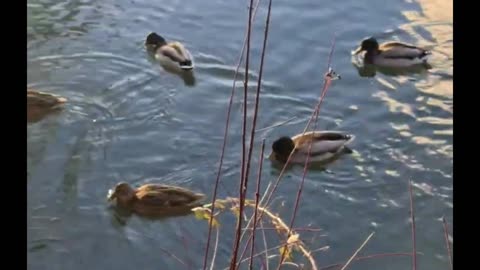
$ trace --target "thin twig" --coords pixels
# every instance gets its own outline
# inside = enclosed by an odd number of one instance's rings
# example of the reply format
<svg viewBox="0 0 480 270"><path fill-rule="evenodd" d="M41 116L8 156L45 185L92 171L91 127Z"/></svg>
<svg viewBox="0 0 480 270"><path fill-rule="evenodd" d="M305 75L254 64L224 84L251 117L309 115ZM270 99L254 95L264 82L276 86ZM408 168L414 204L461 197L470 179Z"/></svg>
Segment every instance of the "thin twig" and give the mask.
<svg viewBox="0 0 480 270"><path fill-rule="evenodd" d="M447 251L449 257L450 269L454 270L453 269L453 263L451 249L450 245L448 229L448 225L445 217L442 218L443 222L443 226L444 230L445 240Z"/></svg>
<svg viewBox="0 0 480 270"><path fill-rule="evenodd" d="M250 47L251 32L253 3L253 0L250 1L248 16L247 42L246 57L245 66L243 108L242 138L242 151L241 172L241 176L239 188L239 196L240 200L239 211L239 217L237 220L237 226L234 243L232 251L232 257L230 265L230 270L235 270L237 259L238 254L238 250L240 242L242 218L244 205L244 199L246 195L246 189L248 182L248 173L246 173L246 136L247 114L247 104L249 73Z"/></svg>
<svg viewBox="0 0 480 270"><path fill-rule="evenodd" d="M409 180L409 186L410 206L411 226L412 243L413 247L412 256L412 270L416 270L417 263L416 256L416 235L415 224L414 205L413 196L411 180Z"/></svg>
<svg viewBox="0 0 480 270"><path fill-rule="evenodd" d="M272 200L274 194L291 160L292 156L294 152L292 151L283 166L271 190L270 191L271 182L267 188L267 189L262 197L260 204L266 207L268 207ZM331 82L331 78L328 74L324 78L324 84L322 90L322 95L319 101L307 124L303 133L304 135L312 120L315 116L317 110L319 110L321 104ZM332 43L331 50L329 56L329 63L335 44L335 36ZM253 215L252 217L248 222L247 228L252 221ZM263 212L261 212L259 218L260 220L263 216ZM247 245L251 240L251 236L247 241ZM267 201L264 203L265 199ZM242 234L243 239L244 234Z"/></svg>
<svg viewBox="0 0 480 270"><path fill-rule="evenodd" d="M310 155L313 143L313 139L309 141L308 152L307 157L304 165L304 169L301 182L297 194L295 204L290 224L289 228L293 228L295 220L299 205L300 199L303 189L305 178L307 173L310 160ZM325 76L325 82L324 87L322 91L318 105L315 109L314 116L310 120L314 119L314 126L313 131L317 130L316 129L319 113L320 106L324 98L330 84L331 80L330 74L328 72ZM334 37L329 57L329 64L330 66L331 57L333 53L335 42L335 35ZM280 262L282 262L286 253L286 249L283 250ZM310 121L303 133L304 135L311 121ZM279 266L277 269L279 269L281 264ZM287 233L287 238L289 235Z"/></svg>
<svg viewBox="0 0 480 270"><path fill-rule="evenodd" d="M280 123L269 126L262 128L256 130L256 132L258 132L266 130L277 127L284 125L291 121L296 119L297 117L295 116L293 117L288 119Z"/></svg>
<svg viewBox="0 0 480 270"><path fill-rule="evenodd" d="M219 229L220 228L216 227L216 236L214 250L213 256L212 258L210 270L213 270L214 268L214 267L217 251L219 239Z"/></svg>
<svg viewBox="0 0 480 270"><path fill-rule="evenodd" d="M160 249L161 250L168 255L180 263L185 266L186 266L188 265L176 256L167 250L161 247L159 247Z"/></svg>
<svg viewBox="0 0 480 270"><path fill-rule="evenodd" d="M224 135L220 158L219 165L217 172L215 184L212 199L212 206L211 211L214 212L215 208L215 203L217 195L218 186L220 182L220 177L222 169L228 134L229 125L234 95L235 94L236 82L240 66L242 62L243 56L247 41L248 33L248 24L242 48L234 75L232 89L227 110L226 125L225 123ZM204 258L203 266L203 270L206 270L207 265L211 235L212 226L213 222L210 219L209 225L207 241ZM260 0L258 0L255 9L254 16L255 18L256 13ZM213 216L210 218L213 219ZM248 76L248 74L245 75Z"/></svg>
<svg viewBox="0 0 480 270"><path fill-rule="evenodd" d="M362 244L350 258L347 262L341 269L341 270L345 270L347 267L353 260L360 251L367 243L374 234L374 232L372 232Z"/></svg>
<svg viewBox="0 0 480 270"><path fill-rule="evenodd" d="M266 239L265 231L264 230L263 222L264 221L260 220L260 224L262 233L263 235L263 239L265 250L265 258L266 270L269 270L268 252L268 247ZM257 210L258 212L258 208L257 206Z"/></svg>
<svg viewBox="0 0 480 270"><path fill-rule="evenodd" d="M316 232L323 231L322 229L318 228L307 228L299 227L295 227L295 231L300 232L304 231L305 232ZM272 227L265 227L267 228L263 228L263 230L276 230L276 228ZM245 228L242 230L252 230L252 228Z"/></svg>
<svg viewBox="0 0 480 270"><path fill-rule="evenodd" d="M265 140L263 140L262 143L261 147L261 151L259 161L259 166L257 180L257 185L255 195L255 203L254 216L254 220L252 234L252 242L251 247L250 264L249 266L250 270L254 269L253 268L253 257L254 253L255 237L257 222L257 214L258 210L259 198L261 183L261 179L263 163L263 158L265 146Z"/></svg>

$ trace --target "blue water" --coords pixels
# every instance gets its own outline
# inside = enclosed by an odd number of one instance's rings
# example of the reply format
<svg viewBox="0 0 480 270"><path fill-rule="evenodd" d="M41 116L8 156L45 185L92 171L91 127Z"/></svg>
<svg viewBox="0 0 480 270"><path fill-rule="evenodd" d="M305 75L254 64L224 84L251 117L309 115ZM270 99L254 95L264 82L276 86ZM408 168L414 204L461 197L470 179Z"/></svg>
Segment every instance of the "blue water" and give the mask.
<svg viewBox="0 0 480 270"><path fill-rule="evenodd" d="M246 1L81 1L27 0L28 87L66 97L69 101L62 112L28 125L28 212L28 267L32 269L201 269L208 225L191 216L152 221L133 216L123 223L116 219L106 201L107 191L121 180L137 185L153 182L179 185L211 196L217 170L233 76L243 40L248 10ZM313 253L319 267L347 260L372 231L376 233L359 255L412 251L408 181L412 179L415 205L418 269L449 269L441 217L445 216L452 231L453 28L452 4L446 2L374 0L367 3L351 0L336 2L275 0L273 4L257 128L264 128L292 119L285 125L258 131L253 155L251 179L255 179L261 140L265 138L268 154L272 143L278 136L301 134L319 96L332 40L337 36L331 66L343 77L331 85L321 109L317 128L339 130L354 133L353 154L342 157L324 170L312 170L307 174L295 225L300 227L322 228L321 232L299 232L311 251L329 245L328 250ZM374 77L361 77L350 54L363 38L372 34L380 40L399 40L432 49L431 71L394 75L377 72ZM145 36L153 30L171 40L183 41L197 60L193 83L164 70L149 58L143 46ZM240 178L242 110L242 85L239 81L235 97L219 196L236 195ZM303 171L301 167L295 167L287 172L277 192L271 209L289 222ZM256 17L252 40L250 77L249 116L253 111L255 84L258 75L267 2L262 0ZM220 217L221 231L215 270L229 266L235 221L232 215L225 214ZM389 257L354 262L348 269L406 269L412 266L409 257ZM278 176L279 170L266 159L263 170L263 188ZM267 237L271 248L278 244L278 238L271 230ZM187 266L180 264L163 250L178 256ZM296 253L295 261L309 264ZM271 260L270 267L276 267L276 258ZM254 183L248 193L253 197ZM261 241L257 249L265 249Z"/></svg>

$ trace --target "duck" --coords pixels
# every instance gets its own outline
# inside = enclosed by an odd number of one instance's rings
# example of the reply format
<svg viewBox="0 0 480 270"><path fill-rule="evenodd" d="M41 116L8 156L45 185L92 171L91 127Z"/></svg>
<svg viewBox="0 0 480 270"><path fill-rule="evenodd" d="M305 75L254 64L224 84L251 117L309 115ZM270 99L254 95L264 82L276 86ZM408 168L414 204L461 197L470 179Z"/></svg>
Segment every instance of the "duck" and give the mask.
<svg viewBox="0 0 480 270"><path fill-rule="evenodd" d="M273 161L277 161L283 163L287 161L292 151L293 153L290 162L293 164L304 164L308 160L313 163L329 161L342 153L347 152L351 153L351 150L346 146L349 144L355 139L354 135L339 131L311 131L304 134L298 134L292 137L283 136L276 140L272 145L272 152L268 158ZM312 142L311 148L309 153L310 142Z"/></svg>
<svg viewBox="0 0 480 270"><path fill-rule="evenodd" d="M202 202L205 197L204 194L193 192L187 189L175 186L159 184L145 184L135 189L126 182L119 182L113 189L109 190L108 199L110 202L115 201L117 206L143 216L148 216L150 217L168 215L174 215L182 213L189 213L191 209L202 205Z"/></svg>
<svg viewBox="0 0 480 270"><path fill-rule="evenodd" d="M32 123L38 122L46 116L61 109L63 104L67 102L66 98L43 92L42 92L27 88L27 122Z"/></svg>
<svg viewBox="0 0 480 270"><path fill-rule="evenodd" d="M374 37L370 37L362 40L361 44L352 54L356 55L363 51L366 51L364 58L364 63L379 66L397 68L406 68L421 65L428 65L427 61L431 52L425 49L405 43L393 41L380 44L378 42Z"/></svg>
<svg viewBox="0 0 480 270"><path fill-rule="evenodd" d="M36 106L46 108L51 108L58 107L58 106L67 102L66 98L61 97L51 94L30 89L27 88L27 106Z"/></svg>
<svg viewBox="0 0 480 270"><path fill-rule="evenodd" d="M162 64L178 68L183 71L188 71L193 70L194 66L193 57L183 44L177 41L168 42L161 36L154 32L147 35L145 42L145 45L149 50L153 52L156 59Z"/></svg>

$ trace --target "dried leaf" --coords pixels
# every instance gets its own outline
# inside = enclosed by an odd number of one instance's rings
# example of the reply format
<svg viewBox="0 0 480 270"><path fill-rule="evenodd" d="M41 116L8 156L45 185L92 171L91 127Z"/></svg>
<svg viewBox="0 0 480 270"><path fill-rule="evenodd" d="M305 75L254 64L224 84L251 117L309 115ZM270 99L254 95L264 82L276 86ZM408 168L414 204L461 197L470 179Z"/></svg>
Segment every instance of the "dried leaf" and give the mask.
<svg viewBox="0 0 480 270"><path fill-rule="evenodd" d="M298 242L299 240L299 234L293 234L288 238L287 243L290 244L294 244Z"/></svg>
<svg viewBox="0 0 480 270"><path fill-rule="evenodd" d="M210 222L210 219L213 227L218 227L219 225L218 221L211 215L211 210L207 208L203 207L197 207L192 209L193 213L194 212L196 218L202 220L206 220Z"/></svg>
<svg viewBox="0 0 480 270"><path fill-rule="evenodd" d="M292 261L293 257L292 259L291 251L288 246L285 245L279 248L280 256L284 255L284 261Z"/></svg>
<svg viewBox="0 0 480 270"><path fill-rule="evenodd" d="M234 214L238 220L239 216L240 218L240 210L238 206L232 206L230 209Z"/></svg>

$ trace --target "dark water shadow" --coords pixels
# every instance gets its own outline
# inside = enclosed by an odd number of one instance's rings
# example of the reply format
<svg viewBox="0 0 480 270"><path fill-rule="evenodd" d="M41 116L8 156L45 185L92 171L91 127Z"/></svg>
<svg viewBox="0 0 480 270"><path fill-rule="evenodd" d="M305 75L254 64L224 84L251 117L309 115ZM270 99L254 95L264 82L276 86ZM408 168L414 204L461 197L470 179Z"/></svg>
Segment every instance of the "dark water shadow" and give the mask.
<svg viewBox="0 0 480 270"><path fill-rule="evenodd" d="M428 63L416 65L411 67L406 68L402 68L382 67L370 64L362 63L364 64L353 63L354 67L356 68L358 73L360 77L375 77L377 74L377 72L387 76L400 76L416 74L427 74L429 70L433 67Z"/></svg>
<svg viewBox="0 0 480 270"><path fill-rule="evenodd" d="M134 212L129 209L127 209L114 205L108 205L108 211L111 212L111 218L113 223L120 226L124 226L127 225L129 219L133 216L137 216L143 220L152 221L164 221L171 218L187 216L194 214L190 209L172 210L174 211L166 210L154 215L144 215Z"/></svg>

